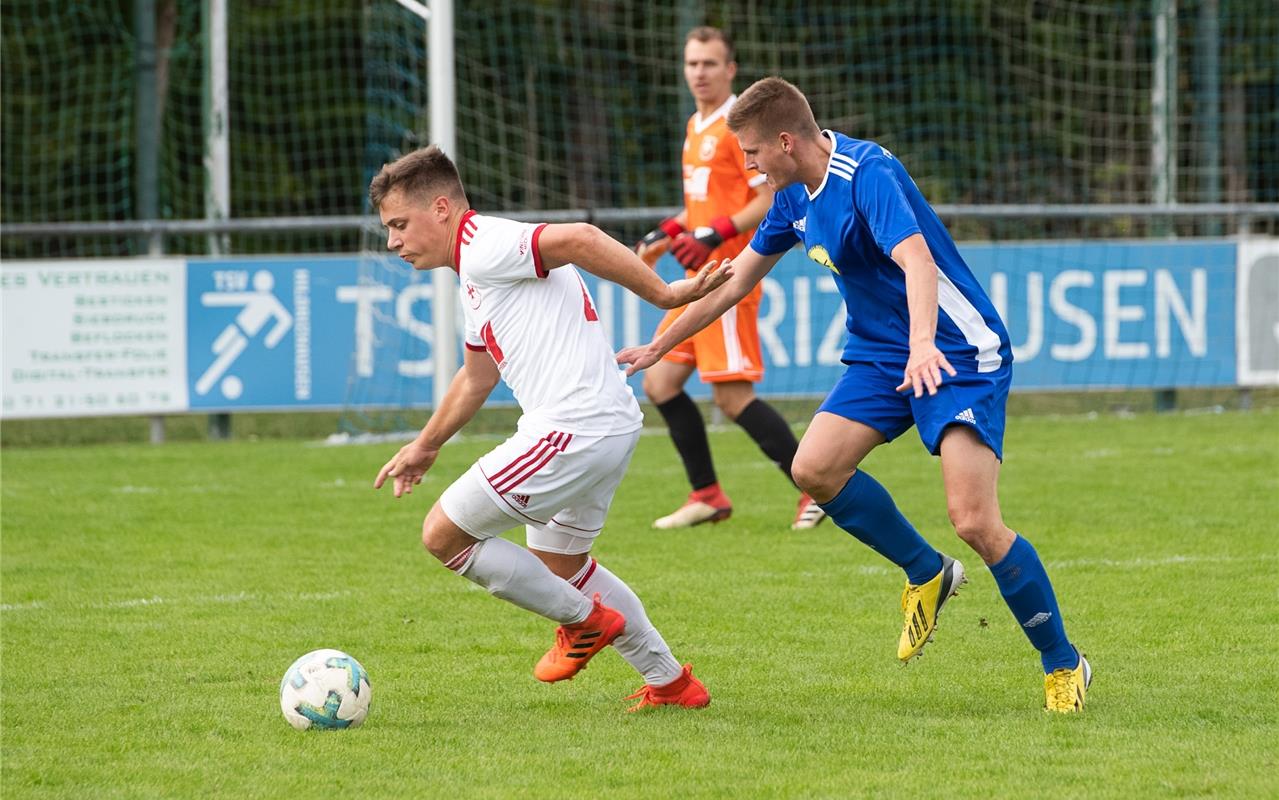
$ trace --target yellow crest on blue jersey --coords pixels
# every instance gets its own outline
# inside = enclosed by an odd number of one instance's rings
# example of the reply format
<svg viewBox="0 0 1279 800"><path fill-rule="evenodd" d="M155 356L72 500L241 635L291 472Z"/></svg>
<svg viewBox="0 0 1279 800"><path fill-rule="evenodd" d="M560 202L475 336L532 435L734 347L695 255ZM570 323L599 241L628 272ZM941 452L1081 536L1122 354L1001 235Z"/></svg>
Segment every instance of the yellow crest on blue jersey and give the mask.
<svg viewBox="0 0 1279 800"><path fill-rule="evenodd" d="M833 262L827 250L822 245L815 245L808 250L807 254L810 259L838 274L841 274Z"/></svg>

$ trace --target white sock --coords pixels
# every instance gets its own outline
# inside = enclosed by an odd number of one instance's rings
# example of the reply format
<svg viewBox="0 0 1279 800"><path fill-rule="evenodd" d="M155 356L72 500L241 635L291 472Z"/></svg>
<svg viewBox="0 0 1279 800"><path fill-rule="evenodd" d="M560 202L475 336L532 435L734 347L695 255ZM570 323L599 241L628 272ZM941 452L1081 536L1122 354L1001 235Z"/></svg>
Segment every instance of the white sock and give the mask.
<svg viewBox="0 0 1279 800"><path fill-rule="evenodd" d="M584 567L568 582L590 599L598 592L602 603L622 613L626 620L624 632L612 643L619 654L641 674L648 685L664 686L679 678L683 669L674 657L665 641L647 617L642 602L626 583L602 566L594 559L590 559Z"/></svg>
<svg viewBox="0 0 1279 800"><path fill-rule="evenodd" d="M488 590L490 594L561 624L571 624L584 620L593 608L593 603L568 583L551 572L540 559L524 548L502 538L495 537L480 541L458 554L444 565Z"/></svg>

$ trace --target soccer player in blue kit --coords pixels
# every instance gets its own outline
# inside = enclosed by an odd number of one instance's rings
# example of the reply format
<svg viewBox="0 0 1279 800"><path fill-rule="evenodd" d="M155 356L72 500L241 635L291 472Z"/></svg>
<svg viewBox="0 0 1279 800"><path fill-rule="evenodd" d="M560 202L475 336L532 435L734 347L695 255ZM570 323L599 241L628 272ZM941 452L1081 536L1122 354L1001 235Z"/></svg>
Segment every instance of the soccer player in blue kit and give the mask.
<svg viewBox="0 0 1279 800"><path fill-rule="evenodd" d="M858 467L872 449L916 427L927 450L940 458L949 515L957 534L987 563L1012 614L1040 655L1045 676L1045 709L1062 713L1082 710L1091 676L1090 664L1068 639L1050 580L1034 547L1004 524L996 494L1012 359L1009 336L993 305L960 256L948 232L897 158L878 144L819 129L804 94L787 82L774 76L755 83L740 96L728 115L728 125L740 141L747 167L765 174L776 197L748 247L733 262L736 277L687 309L678 321L647 345L621 350L617 361L631 365L628 375L652 365L665 353L732 307L797 243L811 259L831 270L847 308L848 339L842 358L847 370L817 411L800 444L792 466L794 481L817 501L836 524L903 569L908 577L901 601L904 621L897 657L906 663L918 655L933 635L939 612L965 579L963 565L930 546L900 512L883 486Z"/></svg>

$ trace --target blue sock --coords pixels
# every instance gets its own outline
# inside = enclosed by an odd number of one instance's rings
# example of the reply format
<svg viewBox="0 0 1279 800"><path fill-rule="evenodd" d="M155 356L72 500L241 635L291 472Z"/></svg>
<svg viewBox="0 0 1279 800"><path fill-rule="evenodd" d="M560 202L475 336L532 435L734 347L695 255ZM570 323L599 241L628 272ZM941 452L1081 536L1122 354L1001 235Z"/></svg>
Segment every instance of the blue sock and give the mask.
<svg viewBox="0 0 1279 800"><path fill-rule="evenodd" d="M928 544L898 510L891 497L881 484L862 470L858 470L836 496L828 502L819 504L837 525L903 569L912 584L923 584L937 575L942 565L940 554Z"/></svg>
<svg viewBox="0 0 1279 800"><path fill-rule="evenodd" d="M1035 648L1039 650L1045 674L1059 668L1073 668L1078 665L1078 653L1067 639L1057 601L1050 581L1041 560L1032 545L1018 534L1006 557L990 567L1002 594L1013 615Z"/></svg>

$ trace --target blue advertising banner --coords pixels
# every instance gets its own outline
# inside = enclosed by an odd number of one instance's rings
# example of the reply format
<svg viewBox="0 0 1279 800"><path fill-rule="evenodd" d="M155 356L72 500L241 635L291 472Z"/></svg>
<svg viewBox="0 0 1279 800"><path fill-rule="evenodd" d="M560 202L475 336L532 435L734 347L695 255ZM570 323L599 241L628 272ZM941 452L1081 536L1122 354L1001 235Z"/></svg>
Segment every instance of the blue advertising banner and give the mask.
<svg viewBox="0 0 1279 800"><path fill-rule="evenodd" d="M1081 242L1062 244L961 245L961 254L991 295L1009 329L1014 349L1014 388L1083 388L1087 387L1156 388L1233 385L1236 381L1236 244L1227 242Z"/></svg>
<svg viewBox="0 0 1279 800"><path fill-rule="evenodd" d="M194 410L333 408L348 405L429 405L432 397L432 288L428 274L416 273L393 260L352 257L191 260L186 269L189 406ZM1234 385L1236 377L1235 318L1235 243L1082 243L964 245L960 250L1008 323L1014 346L1014 386L1023 389ZM785 255L765 280L758 328L767 372L758 390L765 395L821 395L832 386L842 370L839 360L845 336L843 305L830 274L796 250ZM664 313L621 289L584 274L608 336L616 347L649 340ZM694 396L707 396L709 388L694 378L687 387ZM681 272L668 258L658 268L670 280ZM492 400L510 402L510 391L500 385ZM631 379L640 394L641 377Z"/></svg>
<svg viewBox="0 0 1279 800"><path fill-rule="evenodd" d="M434 339L432 275L416 272L393 256L348 255L206 259L117 259L6 263L3 284L3 418L214 411L430 406L433 398ZM1279 246L1269 239L1243 241L1011 243L961 245L960 250L1008 324L1014 351L1014 387L1018 390L1266 385L1279 384ZM764 280L758 328L766 375L758 390L768 396L821 396L839 379L845 331L845 310L830 273L797 250L787 253ZM618 287L583 273L605 332L615 348L649 341L664 313ZM683 271L668 257L658 267L664 278L676 279ZM686 387L694 396L708 396L708 386L693 378ZM491 400L510 403L513 396L500 384ZM631 381L641 395L642 376Z"/></svg>
<svg viewBox="0 0 1279 800"><path fill-rule="evenodd" d="M1014 387L1018 389L1149 388L1234 385L1236 381L1236 244L1228 242L1078 242L1063 244L961 244L960 251L1006 321L1014 348ZM767 371L759 392L772 395L824 395L842 373L841 355L846 333L844 306L829 272L796 249L786 254L766 277L758 327ZM643 316L644 341L650 337L661 314L655 310ZM668 280L678 276L678 266L664 261L660 269ZM706 396L705 387L689 385Z"/></svg>

